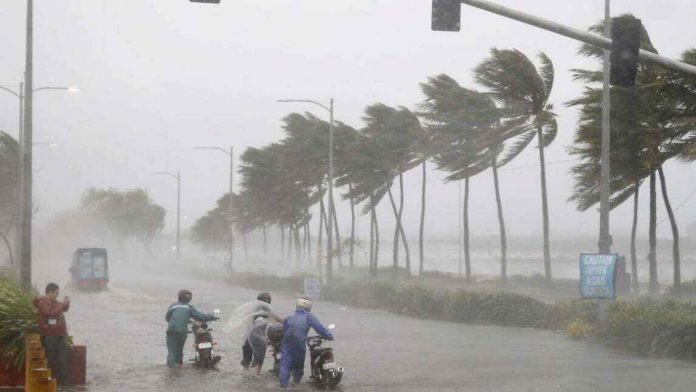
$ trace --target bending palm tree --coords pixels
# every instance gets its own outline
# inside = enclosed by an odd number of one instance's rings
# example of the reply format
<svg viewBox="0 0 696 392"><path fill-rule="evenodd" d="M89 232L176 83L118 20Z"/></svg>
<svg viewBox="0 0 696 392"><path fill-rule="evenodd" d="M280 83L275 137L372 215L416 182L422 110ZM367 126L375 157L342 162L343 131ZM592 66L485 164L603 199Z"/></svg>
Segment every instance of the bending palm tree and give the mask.
<svg viewBox="0 0 696 392"><path fill-rule="evenodd" d="M543 247L545 278L549 283L552 277L550 253L549 220L544 150L556 137L558 126L549 101L554 79L554 70L552 62L543 52L538 56L542 66L538 69L521 51L492 49L490 57L478 66L475 71L476 82L487 88L488 93L501 105L503 110L523 121L515 126L519 134L517 141L509 150L503 160L504 164L516 156L536 138L539 150L543 231ZM499 217L501 221L501 232L504 231L501 206L499 204ZM497 173L493 172L495 177L497 182Z"/></svg>

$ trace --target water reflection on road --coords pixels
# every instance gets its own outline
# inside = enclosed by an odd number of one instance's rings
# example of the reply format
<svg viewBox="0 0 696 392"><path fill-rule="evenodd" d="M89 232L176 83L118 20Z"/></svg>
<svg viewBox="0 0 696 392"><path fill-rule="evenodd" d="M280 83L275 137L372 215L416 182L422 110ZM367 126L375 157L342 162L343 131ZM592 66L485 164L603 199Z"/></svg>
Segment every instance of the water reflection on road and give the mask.
<svg viewBox="0 0 696 392"><path fill-rule="evenodd" d="M318 302L312 311L326 324L336 323L334 347L337 361L346 368L346 372L339 391L462 391L687 391L696 386L696 363L641 358L612 351L591 343L571 341L562 334L544 330L464 325L406 318L379 311L348 308L332 303ZM219 342L218 352L224 357L217 370L201 370L188 366L172 371L165 367L164 313L180 288L188 288L194 292L193 303L201 310L223 309L223 320L237 306L255 297L256 292L184 277L113 271L111 291L95 294L70 292L73 304L67 316L70 330L77 343L88 345L88 385L80 390L107 392L144 391L187 391L210 390L260 391L277 389L277 380L268 373L256 378L240 369L240 342L221 332L223 322L213 323L214 335ZM293 311L294 297L275 294L273 303L283 315ZM297 391L315 390L305 378ZM184 358L191 358L192 348L188 340Z"/></svg>

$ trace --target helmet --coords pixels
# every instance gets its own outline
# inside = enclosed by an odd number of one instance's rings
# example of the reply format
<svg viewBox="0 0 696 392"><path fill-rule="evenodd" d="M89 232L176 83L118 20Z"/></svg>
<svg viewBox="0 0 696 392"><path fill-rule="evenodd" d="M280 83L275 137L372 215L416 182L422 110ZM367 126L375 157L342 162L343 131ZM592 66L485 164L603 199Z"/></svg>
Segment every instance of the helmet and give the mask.
<svg viewBox="0 0 696 392"><path fill-rule="evenodd" d="M270 293L266 292L263 292L259 294L258 293L257 300L265 302L269 304L271 303L271 297Z"/></svg>
<svg viewBox="0 0 696 392"><path fill-rule="evenodd" d="M192 297L192 293L189 290L183 289L178 292L178 301L181 302L186 303L190 302Z"/></svg>
<svg viewBox="0 0 696 392"><path fill-rule="evenodd" d="M312 303L310 299L303 297L297 300L296 304L297 308L301 308L306 310L307 311L311 311L312 305Z"/></svg>

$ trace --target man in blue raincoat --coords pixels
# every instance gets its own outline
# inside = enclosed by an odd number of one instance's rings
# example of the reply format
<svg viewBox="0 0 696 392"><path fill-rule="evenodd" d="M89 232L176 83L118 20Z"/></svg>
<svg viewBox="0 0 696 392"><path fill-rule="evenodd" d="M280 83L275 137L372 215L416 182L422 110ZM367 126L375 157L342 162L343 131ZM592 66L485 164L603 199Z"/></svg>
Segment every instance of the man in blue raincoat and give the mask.
<svg viewBox="0 0 696 392"><path fill-rule="evenodd" d="M183 364L183 350L188 332L188 324L190 319L201 321L211 321L219 319L215 315L201 313L190 304L192 297L192 293L187 290L180 290L178 294L178 302L174 303L170 305L165 315L165 319L168 323L168 327L166 333L166 343L168 352L167 361L167 365L171 368Z"/></svg>
<svg viewBox="0 0 696 392"><path fill-rule="evenodd" d="M312 305L311 301L306 298L299 298L297 302L296 310L294 314L286 317L283 324L284 328L284 335L281 348L280 373L280 385L283 389L288 387L291 374L295 383L299 383L304 373L304 366L306 350L306 340L310 328L312 328L321 336L329 340L333 340L333 336L329 330L323 326L317 318L310 313Z"/></svg>

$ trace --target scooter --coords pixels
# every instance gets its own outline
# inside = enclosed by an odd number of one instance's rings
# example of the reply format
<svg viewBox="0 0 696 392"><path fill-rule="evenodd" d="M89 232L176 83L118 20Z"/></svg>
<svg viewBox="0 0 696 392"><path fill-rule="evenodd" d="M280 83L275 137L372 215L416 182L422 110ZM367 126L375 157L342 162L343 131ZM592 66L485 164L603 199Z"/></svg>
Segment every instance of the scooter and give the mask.
<svg viewBox="0 0 696 392"><path fill-rule="evenodd" d="M319 336L312 336L307 338L307 345L310 351L311 374L310 378L314 380L319 386L331 388L337 385L341 380L345 369L334 362L333 348L329 347L322 347L323 342L327 340ZM336 325L330 324L327 329L334 329Z"/></svg>
<svg viewBox="0 0 696 392"><path fill-rule="evenodd" d="M211 332L213 328L209 328L207 322L193 321L190 333L191 332L194 336L194 341L195 357L191 361L195 366L203 368L213 368L221 360L220 356L215 354L214 347L218 343L213 340ZM216 315L220 313L220 309L215 309L214 312Z"/></svg>

